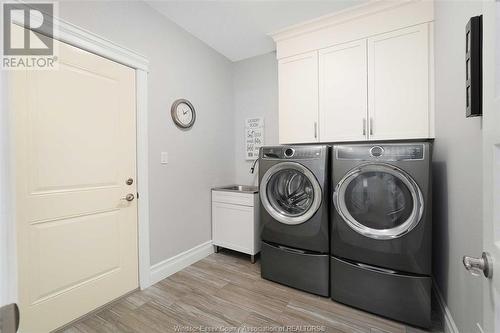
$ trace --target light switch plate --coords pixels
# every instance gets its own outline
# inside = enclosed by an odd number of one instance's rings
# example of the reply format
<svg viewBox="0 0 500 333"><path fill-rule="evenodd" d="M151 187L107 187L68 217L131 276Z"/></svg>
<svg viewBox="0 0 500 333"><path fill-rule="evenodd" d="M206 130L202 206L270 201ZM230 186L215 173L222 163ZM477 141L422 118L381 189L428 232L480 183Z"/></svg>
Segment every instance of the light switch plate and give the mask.
<svg viewBox="0 0 500 333"><path fill-rule="evenodd" d="M168 152L161 152L161 164L168 164Z"/></svg>

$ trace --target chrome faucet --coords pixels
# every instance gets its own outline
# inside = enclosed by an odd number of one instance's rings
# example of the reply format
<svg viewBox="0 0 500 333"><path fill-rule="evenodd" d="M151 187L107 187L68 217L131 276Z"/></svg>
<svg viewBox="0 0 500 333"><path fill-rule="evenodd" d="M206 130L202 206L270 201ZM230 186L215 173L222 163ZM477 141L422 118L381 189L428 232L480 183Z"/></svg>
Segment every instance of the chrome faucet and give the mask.
<svg viewBox="0 0 500 333"><path fill-rule="evenodd" d="M256 166L257 162L258 164L259 159L256 159L253 163L251 168L250 169L250 173L253 174L255 170Z"/></svg>

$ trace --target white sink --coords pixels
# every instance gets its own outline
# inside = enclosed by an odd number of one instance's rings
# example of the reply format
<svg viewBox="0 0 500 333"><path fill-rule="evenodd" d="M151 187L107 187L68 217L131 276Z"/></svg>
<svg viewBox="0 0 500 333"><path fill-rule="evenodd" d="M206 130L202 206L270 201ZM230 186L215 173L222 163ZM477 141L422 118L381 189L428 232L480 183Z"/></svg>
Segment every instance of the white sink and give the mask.
<svg viewBox="0 0 500 333"><path fill-rule="evenodd" d="M241 192L246 193L256 193L258 192L258 188L257 186L247 185L230 185L228 186L218 187L213 189L213 190L220 191Z"/></svg>

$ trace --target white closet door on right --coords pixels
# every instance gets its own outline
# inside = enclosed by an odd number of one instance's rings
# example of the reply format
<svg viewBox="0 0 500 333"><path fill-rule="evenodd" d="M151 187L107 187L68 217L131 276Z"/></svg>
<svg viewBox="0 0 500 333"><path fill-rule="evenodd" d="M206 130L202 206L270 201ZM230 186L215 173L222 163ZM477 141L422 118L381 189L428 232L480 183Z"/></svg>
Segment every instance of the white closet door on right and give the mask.
<svg viewBox="0 0 500 333"><path fill-rule="evenodd" d="M430 137L430 120L429 82L430 76L429 55L430 49L428 24L419 25L379 35L368 39L368 83L369 139L374 140L426 138Z"/></svg>

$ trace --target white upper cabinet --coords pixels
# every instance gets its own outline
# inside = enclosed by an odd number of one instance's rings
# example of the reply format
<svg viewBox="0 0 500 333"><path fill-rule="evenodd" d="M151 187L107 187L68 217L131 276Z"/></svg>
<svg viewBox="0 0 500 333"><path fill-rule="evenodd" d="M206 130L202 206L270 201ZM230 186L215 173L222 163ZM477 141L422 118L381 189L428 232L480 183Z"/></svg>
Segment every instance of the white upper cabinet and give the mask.
<svg viewBox="0 0 500 333"><path fill-rule="evenodd" d="M340 142L345 141L378 140L423 139L434 137L433 54L433 26L434 14L432 1L370 1L363 5L285 29L272 34L277 46L277 56L279 63L279 115L280 143Z"/></svg>
<svg viewBox="0 0 500 333"><path fill-rule="evenodd" d="M429 81L430 77L429 64L429 42L428 23L415 26L376 36L368 39L368 81L369 138L375 140L425 138L430 137Z"/></svg>
<svg viewBox="0 0 500 333"><path fill-rule="evenodd" d="M316 51L279 60L279 142L283 144L286 143L306 143L318 141L318 55Z"/></svg>
<svg viewBox="0 0 500 333"><path fill-rule="evenodd" d="M367 58L366 39L354 42L346 43L319 51L319 101L320 105L319 112L320 141L325 142L363 140L367 140L367 121L368 117L367 102Z"/></svg>

